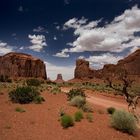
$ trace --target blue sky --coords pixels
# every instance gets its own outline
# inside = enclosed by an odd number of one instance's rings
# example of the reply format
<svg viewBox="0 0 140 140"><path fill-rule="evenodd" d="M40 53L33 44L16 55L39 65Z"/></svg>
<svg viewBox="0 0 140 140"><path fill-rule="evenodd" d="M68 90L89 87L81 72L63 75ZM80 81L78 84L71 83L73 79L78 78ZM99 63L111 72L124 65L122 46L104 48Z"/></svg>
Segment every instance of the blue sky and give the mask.
<svg viewBox="0 0 140 140"><path fill-rule="evenodd" d="M97 69L102 68L104 64L113 63L115 64L121 59L138 49L140 45L140 0L1 0L0 3L0 56L12 51L27 53L40 58L45 62L47 71L47 75L52 79L56 78L57 73L62 73L65 80L73 78L75 64L75 60L79 58L83 58L90 61L91 67Z"/></svg>

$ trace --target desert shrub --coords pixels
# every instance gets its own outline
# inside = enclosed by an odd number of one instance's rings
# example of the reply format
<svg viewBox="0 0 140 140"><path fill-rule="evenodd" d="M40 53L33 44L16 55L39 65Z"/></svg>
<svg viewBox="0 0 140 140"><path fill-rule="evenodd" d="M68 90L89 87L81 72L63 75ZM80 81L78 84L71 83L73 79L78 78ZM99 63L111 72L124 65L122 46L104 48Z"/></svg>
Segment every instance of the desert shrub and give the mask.
<svg viewBox="0 0 140 140"><path fill-rule="evenodd" d="M86 116L86 117L89 122L93 122L93 114L92 113L88 113Z"/></svg>
<svg viewBox="0 0 140 140"><path fill-rule="evenodd" d="M80 96L85 97L84 91L81 89L72 89L67 93L67 97L69 101L70 100L74 97L76 96Z"/></svg>
<svg viewBox="0 0 140 140"><path fill-rule="evenodd" d="M82 106L82 110L85 112L93 112L93 109L89 103L86 103Z"/></svg>
<svg viewBox="0 0 140 140"><path fill-rule="evenodd" d="M36 96L34 99L34 103L39 104L40 104L46 100L44 98L40 96Z"/></svg>
<svg viewBox="0 0 140 140"><path fill-rule="evenodd" d="M49 80L48 80L45 82L49 85L56 85L56 82Z"/></svg>
<svg viewBox="0 0 140 140"><path fill-rule="evenodd" d="M57 86L53 87L53 89L51 91L51 93L56 94L61 92L61 89L58 87Z"/></svg>
<svg viewBox="0 0 140 140"><path fill-rule="evenodd" d="M31 79L27 79L26 82L28 86L40 86L41 85L41 81L37 79L33 78Z"/></svg>
<svg viewBox="0 0 140 140"><path fill-rule="evenodd" d="M107 110L108 114L112 114L117 110L113 107L111 107L107 108Z"/></svg>
<svg viewBox="0 0 140 140"><path fill-rule="evenodd" d="M61 119L61 125L64 127L62 128L67 128L74 125L74 123L73 119L70 115L66 115L66 114L62 116Z"/></svg>
<svg viewBox="0 0 140 140"><path fill-rule="evenodd" d="M82 118L83 120L83 113L81 111L77 111L74 115L75 121L79 122L79 120L80 122Z"/></svg>
<svg viewBox="0 0 140 140"><path fill-rule="evenodd" d="M35 98L40 95L38 91L34 88L27 86L23 86L25 87L18 87L10 92L9 91L9 96L12 102L24 104L29 103L33 101L34 101Z"/></svg>
<svg viewBox="0 0 140 140"><path fill-rule="evenodd" d="M15 111L17 112L21 112L20 113L26 112L25 109L24 109L20 107L16 107Z"/></svg>
<svg viewBox="0 0 140 140"><path fill-rule="evenodd" d="M75 106L79 108L82 108L83 106L86 102L85 97L80 96L76 96L72 98L70 102L70 105Z"/></svg>
<svg viewBox="0 0 140 140"><path fill-rule="evenodd" d="M114 127L114 128L123 132L130 133L128 134L133 134L136 130L137 126L136 128L136 121L133 115L132 114L122 110L116 110L112 116L112 120L111 121L112 127Z"/></svg>

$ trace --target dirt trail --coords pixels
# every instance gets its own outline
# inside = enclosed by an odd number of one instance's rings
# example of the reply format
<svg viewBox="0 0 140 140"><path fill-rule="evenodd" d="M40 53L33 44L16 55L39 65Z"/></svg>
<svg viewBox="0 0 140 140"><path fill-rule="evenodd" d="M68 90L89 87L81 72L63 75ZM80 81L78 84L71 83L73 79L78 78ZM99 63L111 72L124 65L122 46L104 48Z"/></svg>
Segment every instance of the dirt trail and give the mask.
<svg viewBox="0 0 140 140"><path fill-rule="evenodd" d="M123 109L127 110L128 109L127 104L124 100L124 102L122 102L118 99L114 100L112 100L108 97L100 96L98 97L97 93L96 95L92 93L88 93L87 91L86 95L87 93L87 100L89 103L93 103L92 104L101 106L105 108L112 107L114 107L118 109ZM68 91L72 88L62 88L61 90L65 92L70 92ZM140 112L140 108L137 108L137 111Z"/></svg>
<svg viewBox="0 0 140 140"><path fill-rule="evenodd" d="M111 101L107 99L104 99L100 97L96 97L93 95L89 95L88 94L87 101L96 105L98 105L102 106L106 108L110 107L114 107L120 109L120 108L125 109L127 109L127 104L123 103L115 102L116 101Z"/></svg>
<svg viewBox="0 0 140 140"><path fill-rule="evenodd" d="M121 102L116 100L116 101L111 100L106 98L98 97L93 96L95 95L88 95L87 100L89 102L93 104L101 106L106 108L110 107L114 107L118 109L123 109L128 110L128 107L126 102ZM137 112L139 112L140 114L140 109L138 106L137 108Z"/></svg>

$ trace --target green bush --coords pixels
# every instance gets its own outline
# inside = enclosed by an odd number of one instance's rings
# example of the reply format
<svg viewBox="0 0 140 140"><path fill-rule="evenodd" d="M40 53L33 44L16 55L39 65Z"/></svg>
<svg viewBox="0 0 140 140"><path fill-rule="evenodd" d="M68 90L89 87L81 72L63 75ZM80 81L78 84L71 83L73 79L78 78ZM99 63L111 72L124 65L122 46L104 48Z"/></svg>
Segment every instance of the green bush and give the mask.
<svg viewBox="0 0 140 140"><path fill-rule="evenodd" d="M26 82L28 86L40 86L41 85L41 81L37 79L33 78L31 79L27 79Z"/></svg>
<svg viewBox="0 0 140 140"><path fill-rule="evenodd" d="M93 114L92 113L88 113L86 116L86 117L89 122L93 122Z"/></svg>
<svg viewBox="0 0 140 140"><path fill-rule="evenodd" d="M75 121L79 122L79 120L80 122L82 118L83 120L83 113L81 111L77 111L74 115Z"/></svg>
<svg viewBox="0 0 140 140"><path fill-rule="evenodd" d="M136 125L136 121L134 116L132 114L122 110L116 110L112 116L112 120L111 121L112 127L114 127L114 128L123 132L130 133L128 134L133 134L136 130L137 129Z"/></svg>
<svg viewBox="0 0 140 140"><path fill-rule="evenodd" d="M18 87L10 92L9 93L9 98L10 98L12 102L24 104L29 103L33 101L34 101L34 99L40 95L38 91L34 88L27 86L23 87Z"/></svg>
<svg viewBox="0 0 140 140"><path fill-rule="evenodd" d="M107 108L107 110L108 114L112 114L117 110L113 107L111 107Z"/></svg>
<svg viewBox="0 0 140 140"><path fill-rule="evenodd" d="M80 96L76 96L72 98L70 102L70 105L75 106L79 108L82 108L83 106L86 102L86 101L85 97Z"/></svg>
<svg viewBox="0 0 140 140"><path fill-rule="evenodd" d="M93 112L93 109L89 103L86 103L82 106L82 110L85 112Z"/></svg>
<svg viewBox="0 0 140 140"><path fill-rule="evenodd" d="M54 87L51 91L51 93L56 94L61 92L61 89L58 87Z"/></svg>
<svg viewBox="0 0 140 140"><path fill-rule="evenodd" d="M20 107L16 107L15 111L17 112L21 112L20 113L26 112L25 109L24 109Z"/></svg>
<svg viewBox="0 0 140 140"><path fill-rule="evenodd" d="M61 126L62 124L63 128L67 128L74 125L74 123L73 118L69 115L63 115L61 118Z"/></svg>
<svg viewBox="0 0 140 140"><path fill-rule="evenodd" d="M78 96L86 97L83 90L81 89L71 89L67 94L68 101L69 99L70 101L73 97Z"/></svg>
<svg viewBox="0 0 140 140"><path fill-rule="evenodd" d="M40 96L36 96L34 99L34 103L39 104L40 104L46 100L44 98Z"/></svg>

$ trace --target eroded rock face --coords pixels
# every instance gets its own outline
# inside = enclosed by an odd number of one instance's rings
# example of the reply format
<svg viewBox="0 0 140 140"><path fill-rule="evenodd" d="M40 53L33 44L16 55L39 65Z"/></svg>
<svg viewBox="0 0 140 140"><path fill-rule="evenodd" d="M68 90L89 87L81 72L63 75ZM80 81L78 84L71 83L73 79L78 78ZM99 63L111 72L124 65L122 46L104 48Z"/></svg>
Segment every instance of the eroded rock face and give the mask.
<svg viewBox="0 0 140 140"><path fill-rule="evenodd" d="M64 82L62 75L63 74L58 74L57 76L57 80L56 78L55 82L60 83Z"/></svg>
<svg viewBox="0 0 140 140"><path fill-rule="evenodd" d="M131 54L127 57L119 61L117 65L109 64L104 66L103 70L102 68L103 72L103 76L104 75L108 73L111 73L118 74L122 71L119 70L124 70L126 71L128 75L136 77L140 77L140 49L135 52Z"/></svg>
<svg viewBox="0 0 140 140"><path fill-rule="evenodd" d="M139 49L124 59L119 61L118 64L118 66L123 66L123 64L126 70L127 70L128 74L133 75L140 75L140 49Z"/></svg>
<svg viewBox="0 0 140 140"><path fill-rule="evenodd" d="M89 67L89 62L83 59L78 59L76 62L75 74L75 78L80 78L78 79L85 78L92 78L94 74L94 70L91 70Z"/></svg>
<svg viewBox="0 0 140 140"><path fill-rule="evenodd" d="M101 78L103 79L106 75L110 73L110 74L114 74L115 75L119 74L120 70L124 70L123 69L127 72L128 75L140 78L140 49L138 49L138 50L122 60L119 61L117 65L112 64L108 64L103 67L103 69L99 70L90 69L89 64L89 62L85 60L81 59L80 59L76 61L75 78L80 78L78 79L87 78Z"/></svg>
<svg viewBox="0 0 140 140"><path fill-rule="evenodd" d="M27 54L11 52L12 53L9 53L5 55L0 57L0 75L5 75L13 78L24 77L30 77L41 78L45 79L47 78L45 65L43 61L39 59Z"/></svg>

